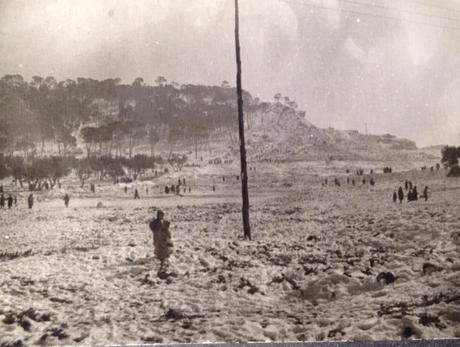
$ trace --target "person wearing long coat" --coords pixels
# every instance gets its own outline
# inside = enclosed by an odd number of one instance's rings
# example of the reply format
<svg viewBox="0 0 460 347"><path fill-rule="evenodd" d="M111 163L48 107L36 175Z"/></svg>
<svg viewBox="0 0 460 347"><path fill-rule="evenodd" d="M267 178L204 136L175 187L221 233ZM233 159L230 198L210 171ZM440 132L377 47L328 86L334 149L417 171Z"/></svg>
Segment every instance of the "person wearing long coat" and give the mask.
<svg viewBox="0 0 460 347"><path fill-rule="evenodd" d="M164 219L164 213L161 211L157 211L157 218L150 222L149 226L153 234L154 253L156 257L160 262L160 271L164 269L164 267L172 252L173 245L172 240L171 234L169 230L170 222L165 220Z"/></svg>
<svg viewBox="0 0 460 347"><path fill-rule="evenodd" d="M398 198L400 203L402 203L402 202L404 198L404 193L402 187L399 187L398 192Z"/></svg>

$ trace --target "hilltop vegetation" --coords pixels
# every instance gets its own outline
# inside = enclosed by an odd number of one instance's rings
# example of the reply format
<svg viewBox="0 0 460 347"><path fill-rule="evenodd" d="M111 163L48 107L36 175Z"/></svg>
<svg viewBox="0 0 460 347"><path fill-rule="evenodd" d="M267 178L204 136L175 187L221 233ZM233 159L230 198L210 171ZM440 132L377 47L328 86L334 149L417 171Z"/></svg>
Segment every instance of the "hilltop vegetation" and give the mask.
<svg viewBox="0 0 460 347"><path fill-rule="evenodd" d="M79 153L84 149L87 156L108 154L132 156L136 147L146 144L153 154L155 144L160 141L168 141L172 151L177 144L197 147L212 137L221 136L236 130L235 113L235 91L225 82L222 87L168 84L165 78L159 76L156 86L146 86L141 78L137 78L131 85L121 84L119 79L108 79L103 81L81 78L57 82L53 77L42 78L35 76L29 83L19 75L6 75L0 81L0 151L6 153L23 152L27 155L44 154L48 146L57 147L58 155L65 155L75 151L80 146ZM244 99L247 107L254 107L256 102L249 93L245 92Z"/></svg>
<svg viewBox="0 0 460 347"><path fill-rule="evenodd" d="M156 148L160 146L168 159L175 152L187 151L197 157L199 151L218 143L224 151L237 153L238 147L236 92L225 80L221 86L181 85L168 81L163 77L158 77L155 86L146 85L142 78L137 78L130 84L122 84L120 79L109 79L101 81L85 78L70 79L59 81L52 77L41 78L35 75L29 83L21 75L7 75L0 79L0 153L21 155L27 158L48 155L87 157L97 156L132 157L136 154L147 154L154 158ZM298 109L296 102L277 92L271 102L264 102L245 91L243 95L246 127L248 139L248 154L254 161L277 157L284 159L300 158L306 160L358 160L362 159L381 160L401 155L398 151L417 149L414 142L389 135L364 135L355 130L345 131L317 128L306 119L305 112Z"/></svg>

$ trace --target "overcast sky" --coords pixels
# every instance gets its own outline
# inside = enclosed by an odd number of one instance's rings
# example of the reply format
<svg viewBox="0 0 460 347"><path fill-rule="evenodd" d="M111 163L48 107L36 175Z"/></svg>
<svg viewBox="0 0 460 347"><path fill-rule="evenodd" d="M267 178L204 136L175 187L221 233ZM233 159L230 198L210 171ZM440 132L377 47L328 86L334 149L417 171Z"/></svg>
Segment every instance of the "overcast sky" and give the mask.
<svg viewBox="0 0 460 347"><path fill-rule="evenodd" d="M277 91L295 100L307 114L307 118L317 126L364 130L364 123L368 123L369 133L390 133L415 140L419 146L435 144L457 144L460 139L460 0L240 0L243 73L243 87L254 95L270 101ZM127 84L139 76L151 84L159 74L179 83L220 84L224 79L235 85L233 0L0 0L0 75L19 73L29 80L33 75L46 76L51 75L59 79L86 77L101 79L119 77Z"/></svg>

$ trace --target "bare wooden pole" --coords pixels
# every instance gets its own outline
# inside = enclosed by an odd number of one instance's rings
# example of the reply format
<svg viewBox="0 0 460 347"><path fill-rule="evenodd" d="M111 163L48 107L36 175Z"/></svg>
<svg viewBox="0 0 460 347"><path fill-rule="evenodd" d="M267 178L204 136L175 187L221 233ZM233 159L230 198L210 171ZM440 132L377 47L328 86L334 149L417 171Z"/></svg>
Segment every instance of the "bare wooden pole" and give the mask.
<svg viewBox="0 0 460 347"><path fill-rule="evenodd" d="M241 177L242 187L242 210L243 222L244 238L251 240L251 234L249 218L249 206L248 183L247 171L246 154L245 144L244 127L243 100L242 95L241 68L240 46L239 37L239 13L238 0L235 0L235 42L236 52L237 78L237 90L238 112L240 146Z"/></svg>

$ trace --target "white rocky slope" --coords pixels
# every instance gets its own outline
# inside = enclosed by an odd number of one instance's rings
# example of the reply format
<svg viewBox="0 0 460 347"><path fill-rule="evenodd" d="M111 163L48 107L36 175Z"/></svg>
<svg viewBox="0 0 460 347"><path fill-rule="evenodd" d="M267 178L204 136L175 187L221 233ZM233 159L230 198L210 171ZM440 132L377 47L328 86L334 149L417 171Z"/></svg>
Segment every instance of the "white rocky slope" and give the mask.
<svg viewBox="0 0 460 347"><path fill-rule="evenodd" d="M409 154L413 156L420 156L415 143L406 139L401 139L389 134L381 135L364 135L355 130L342 131L330 128L326 129L318 128L305 118L305 113L286 106L280 103L271 105L265 112L249 113L249 122L246 122L248 151L255 158L261 159L284 160L288 154L290 160L365 160L385 160L397 156L403 159Z"/></svg>

